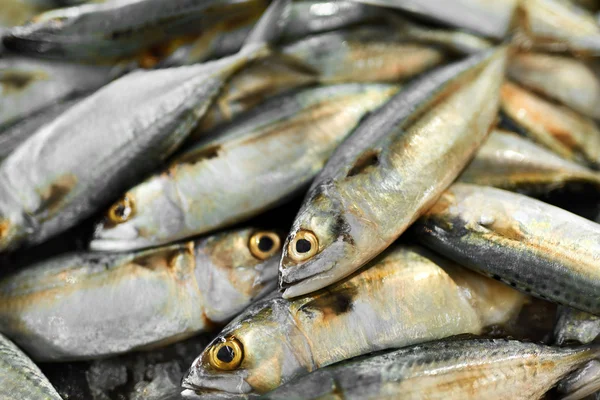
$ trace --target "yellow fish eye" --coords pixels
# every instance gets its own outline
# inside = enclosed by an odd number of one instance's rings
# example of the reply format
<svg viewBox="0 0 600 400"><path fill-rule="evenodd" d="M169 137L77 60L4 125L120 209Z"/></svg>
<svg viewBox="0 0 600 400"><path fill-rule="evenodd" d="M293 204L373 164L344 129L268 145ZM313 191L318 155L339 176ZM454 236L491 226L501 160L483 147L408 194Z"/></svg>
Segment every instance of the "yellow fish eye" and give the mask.
<svg viewBox="0 0 600 400"><path fill-rule="evenodd" d="M306 230L301 230L296 233L293 241L290 242L288 248L288 252L291 258L295 261L303 261L308 259L314 256L318 252L319 246L318 238L316 236L313 232Z"/></svg>
<svg viewBox="0 0 600 400"><path fill-rule="evenodd" d="M241 363L243 359L243 349L241 344L236 338L227 338L212 347L209 352L209 363L215 369L227 371L236 369Z"/></svg>
<svg viewBox="0 0 600 400"><path fill-rule="evenodd" d="M121 199L111 206L108 212L108 217L111 222L117 224L123 223L127 221L134 215L135 211L135 204L132 197L126 195Z"/></svg>
<svg viewBox="0 0 600 400"><path fill-rule="evenodd" d="M279 237L276 233L268 231L260 231L255 233L250 237L249 244L249 249L252 255L260 260L264 260L272 256L280 250L281 245L281 241Z"/></svg>

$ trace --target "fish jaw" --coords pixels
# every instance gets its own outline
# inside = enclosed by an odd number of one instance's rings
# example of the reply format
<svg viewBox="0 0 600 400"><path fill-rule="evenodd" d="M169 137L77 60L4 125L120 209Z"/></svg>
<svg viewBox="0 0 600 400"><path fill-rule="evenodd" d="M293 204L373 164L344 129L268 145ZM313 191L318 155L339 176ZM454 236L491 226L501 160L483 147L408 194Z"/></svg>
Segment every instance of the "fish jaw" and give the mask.
<svg viewBox="0 0 600 400"><path fill-rule="evenodd" d="M240 374L233 373L226 376L218 375L214 376L204 373L202 369L195 366L202 361L198 358L184 376L181 383L182 388L194 391L199 399L211 399L215 394L230 395L241 395L250 393L253 390Z"/></svg>
<svg viewBox="0 0 600 400"><path fill-rule="evenodd" d="M94 235L95 238L90 242L89 246L90 250L97 251L132 251L151 247L157 244L152 242L152 241L140 236L138 230L133 226L129 224L122 224L124 225L117 226L108 231L110 234L99 236ZM101 232L104 224L102 223L96 228L96 232Z"/></svg>

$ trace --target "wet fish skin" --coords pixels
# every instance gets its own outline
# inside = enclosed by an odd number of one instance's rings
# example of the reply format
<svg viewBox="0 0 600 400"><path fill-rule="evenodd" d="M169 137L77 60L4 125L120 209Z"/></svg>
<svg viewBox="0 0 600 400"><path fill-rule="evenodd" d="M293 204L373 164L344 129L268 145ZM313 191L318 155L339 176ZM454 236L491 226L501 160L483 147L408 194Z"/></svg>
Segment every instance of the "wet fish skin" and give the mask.
<svg viewBox="0 0 600 400"><path fill-rule="evenodd" d="M401 91L384 106L364 120L332 156L321 173L315 178L286 240L280 267L280 286L286 299L320 289L339 280L355 271L392 243L436 198L459 174L487 135L496 115L498 104L497 93L504 71L507 48L500 48L477 55L431 72ZM307 238L313 241L305 252L307 256L296 254L299 243Z"/></svg>
<svg viewBox="0 0 600 400"><path fill-rule="evenodd" d="M507 66L507 73L509 77L525 87L559 102L591 118L600 118L600 77L594 71L592 67L581 60L571 57L533 52L514 54Z"/></svg>
<svg viewBox="0 0 600 400"><path fill-rule="evenodd" d="M269 7L249 37L246 45L239 53L213 62L186 67L148 71L137 71L114 81L80 102L34 134L5 159L0 167L0 251L40 242L72 226L106 204L152 170L175 151L210 105L227 79L250 61L270 54L265 43L271 43L278 34L278 22L289 4L289 0L275 0ZM64 148L78 149L65 155Z"/></svg>
<svg viewBox="0 0 600 400"><path fill-rule="evenodd" d="M279 239L273 241L271 251L258 254L265 259L258 259L249 243L258 235L277 235L272 231L265 231L255 228L241 228L194 241L160 247L144 251L124 253L111 253L75 252L42 261L5 278L0 283L0 330L16 341L37 361L59 361L98 358L130 351L169 344L226 322L255 300L276 288L277 260L281 246Z"/></svg>
<svg viewBox="0 0 600 400"><path fill-rule="evenodd" d="M508 119L520 132L564 158L570 159L586 166L596 169L600 168L600 130L594 120L584 116L566 107L555 104L511 82L507 81L503 84L500 92L501 96L501 109Z"/></svg>
<svg viewBox="0 0 600 400"><path fill-rule="evenodd" d="M34 363L14 344L8 339L4 335L0 334L0 397L4 399L52 400L62 400L60 396L52 386L48 380Z"/></svg>
<svg viewBox="0 0 600 400"><path fill-rule="evenodd" d="M366 268L346 279L318 292L291 300L283 299L276 293L251 306L228 325L194 362L183 382L183 388L196 390L201 398L209 398L216 393L226 395L265 393L293 379L330 364L374 351L404 346L463 333L479 334L487 326L504 324L516 315L527 297L504 285L455 265L419 247L396 245L387 250ZM236 369L222 371L211 364L212 348L234 337L242 347L242 361Z"/></svg>
<svg viewBox="0 0 600 400"><path fill-rule="evenodd" d="M586 399L590 400L587 396L593 395L592 399L595 399L600 393L600 361L596 359L590 361L567 377L562 380L557 386L557 391L565 396L560 396L561 400L577 400L586 398ZM595 392L597 394L593 396Z"/></svg>
<svg viewBox="0 0 600 400"><path fill-rule="evenodd" d="M166 168L129 190L125 196L135 203L135 213L125 221L115 225L109 217L98 227L90 245L93 250L110 251L147 247L189 237L232 224L255 215L283 201L310 184L311 179L321 170L328 157L367 113L379 107L398 91L398 86L381 84L348 84L312 88L273 99L257 109L208 135L206 139L181 154Z"/></svg>
<svg viewBox="0 0 600 400"><path fill-rule="evenodd" d="M560 307L558 317L554 331L554 339L557 345L562 345L575 342L584 344L591 343L600 333L600 318L594 315L567 307Z"/></svg>
<svg viewBox="0 0 600 400"><path fill-rule="evenodd" d="M587 184L600 188L600 175L596 172L563 158L531 141L512 132L495 129L478 151L474 158L468 166L461 174L458 181L486 186L490 186L532 195L543 194L555 189L570 185Z"/></svg>
<svg viewBox="0 0 600 400"><path fill-rule="evenodd" d="M50 11L37 16L33 23L11 29L2 41L7 48L20 52L45 57L95 62L112 60L138 54L141 50L178 36L195 33L208 29L217 21L230 20L255 12L257 7L264 7L264 0L248 0L223 2L212 0L181 0L165 2L161 0L145 0L141 1L121 0L115 0L102 3L88 4Z"/></svg>
<svg viewBox="0 0 600 400"><path fill-rule="evenodd" d="M600 225L556 207L522 195L498 189L461 183L457 183L450 187L434 206L425 213L415 224L415 231L421 242L436 251L470 268L503 281L520 290L538 297L594 314L600 315L600 302L597 295L600 289L600 271L596 262L600 249Z"/></svg>
<svg viewBox="0 0 600 400"><path fill-rule="evenodd" d="M0 129L10 124L56 103L99 88L125 72L131 67L126 64L120 64L112 66L99 66L76 64L59 61L42 60L14 55L8 55L0 59Z"/></svg>
<svg viewBox="0 0 600 400"><path fill-rule="evenodd" d="M357 399L390 399L394 398L411 399L494 399L504 397L512 399L540 399L560 378L600 353L597 347L558 348L539 344L500 339L468 339L464 340L447 340L422 344L336 364L316 371L261 397L261 399L309 399L342 398L348 400Z"/></svg>

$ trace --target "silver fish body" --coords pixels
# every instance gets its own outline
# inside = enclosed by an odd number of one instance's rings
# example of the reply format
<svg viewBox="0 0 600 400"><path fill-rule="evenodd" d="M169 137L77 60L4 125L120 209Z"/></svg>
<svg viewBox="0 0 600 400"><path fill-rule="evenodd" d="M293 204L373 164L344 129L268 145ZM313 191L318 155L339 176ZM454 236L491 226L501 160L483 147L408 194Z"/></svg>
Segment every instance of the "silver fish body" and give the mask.
<svg viewBox="0 0 600 400"><path fill-rule="evenodd" d="M0 127L5 126L56 103L84 93L93 91L108 83L129 68L125 65L107 66L98 66L75 64L57 61L40 60L12 55L0 58Z"/></svg>
<svg viewBox="0 0 600 400"><path fill-rule="evenodd" d="M342 398L346 400L379 399L452 399L471 400L508 398L518 400L538 400L563 377L587 361L597 356L600 351L597 347L589 346L574 348L562 348L502 339L470 339L466 340L448 340L422 344L402 349L339 363L316 371L261 397L261 399L286 399L290 400L309 399Z"/></svg>
<svg viewBox="0 0 600 400"><path fill-rule="evenodd" d="M97 62L116 59L137 54L144 49L181 35L197 33L209 28L218 21L233 20L256 12L257 8L264 9L265 2L261 0L219 1L213 0L178 0L174 1L150 0L114 0L101 3L85 4L64 9L50 11L37 16L33 23L11 29L3 40L6 47L22 53L28 53L46 57Z"/></svg>
<svg viewBox="0 0 600 400"><path fill-rule="evenodd" d="M415 225L420 240L426 245L464 265L501 280L527 293L600 316L600 268L597 263L600 253L600 225L558 208L526 196L498 189L467 184L458 183L451 186L440 199Z"/></svg>
<svg viewBox="0 0 600 400"><path fill-rule="evenodd" d="M574 372L569 376L562 380L557 386L557 392L561 394L561 400L576 400L585 399L589 400L596 399L600 396L600 361L596 359L590 361L582 367ZM586 397L591 395L593 397Z"/></svg>
<svg viewBox="0 0 600 400"><path fill-rule="evenodd" d="M317 369L346 359L378 350L394 348L464 333L480 334L486 326L507 324L518 313L526 297L516 291L490 279L457 266L420 248L397 245L389 249L364 269L347 279L318 292L291 300L284 299L275 294L255 303L229 324L194 362L183 382L183 388L196 390L201 398L212 398L213 394L234 395L247 395L266 392ZM231 349L235 357L225 364L219 352Z"/></svg>
<svg viewBox="0 0 600 400"><path fill-rule="evenodd" d="M177 341L226 322L255 300L275 288L277 275L277 256L280 252L281 242L276 233L252 228L244 228L211 236L191 242L160 247L146 251L116 254L102 254L88 252L70 253L40 262L22 270L0 281L0 330L17 342L37 361L55 361L97 358L139 349L155 347ZM266 240L270 248L257 248L261 240Z"/></svg>
<svg viewBox="0 0 600 400"><path fill-rule="evenodd" d="M507 66L507 75L520 84L559 102L591 118L600 118L600 77L591 66L583 61L572 57L532 52L533 53L519 53L513 56Z"/></svg>
<svg viewBox="0 0 600 400"><path fill-rule="evenodd" d="M312 88L274 99L248 114L208 135L206 139L181 154L165 169L130 189L124 196L134 203L135 212L128 218L115 224L110 217L97 229L90 248L97 250L119 250L147 247L188 237L231 224L252 216L279 203L308 185L313 177L319 172L330 155L359 122L364 115L380 106L398 90L398 86L373 84L347 84Z"/></svg>
<svg viewBox="0 0 600 400"><path fill-rule="evenodd" d="M568 307L560 307L556 324L554 331L554 341L559 345L563 345L569 343L580 343L584 344L591 343L600 333L600 317Z"/></svg>
<svg viewBox="0 0 600 400"><path fill-rule="evenodd" d="M431 72L404 89L379 110L366 118L336 151L312 184L287 238L280 267L280 286L286 299L322 288L339 280L355 271L392 243L443 191L459 174L488 134L497 112L499 87L503 78L506 48L486 52Z"/></svg>
<svg viewBox="0 0 600 400"><path fill-rule="evenodd" d="M0 398L5 399L52 400L62 400L60 396L48 380L34 363L14 344L0 333Z"/></svg>
<svg viewBox="0 0 600 400"><path fill-rule="evenodd" d="M594 120L578 113L567 107L549 101L507 80L501 87L501 108L504 114L515 128L528 137L564 158L570 159L579 163L596 169L600 168L600 129Z"/></svg>
<svg viewBox="0 0 600 400"><path fill-rule="evenodd" d="M600 189L600 174L571 161L563 158L529 140L511 132L495 129L489 136L467 168L463 171L458 180L462 182L495 187L533 195L546 193L554 189L561 188L571 185L588 184Z"/></svg>

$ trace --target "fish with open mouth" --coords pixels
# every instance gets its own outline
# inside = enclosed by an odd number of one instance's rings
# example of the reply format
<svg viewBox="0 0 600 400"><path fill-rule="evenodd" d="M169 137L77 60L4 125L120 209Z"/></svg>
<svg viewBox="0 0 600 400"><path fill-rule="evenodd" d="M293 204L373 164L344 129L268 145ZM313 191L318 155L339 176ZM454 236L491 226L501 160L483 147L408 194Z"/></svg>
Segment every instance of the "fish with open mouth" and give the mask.
<svg viewBox="0 0 600 400"><path fill-rule="evenodd" d="M0 280L0 330L15 341L37 361L58 361L95 358L169 344L225 323L255 300L275 289L277 277L277 263L281 248L281 240L277 231L254 228L242 228L193 241L134 252L113 254L85 252L69 253L39 262Z"/></svg>
<svg viewBox="0 0 600 400"><path fill-rule="evenodd" d="M526 400L538 400L561 379L588 361L600 355L600 348L596 345L562 348L514 340L474 338L470 339L437 341L375 355L363 357L329 366L287 384L259 398L266 400L303 400L332 398L350 400L377 399L401 399L411 400L434 399L451 399L472 400L504 398Z"/></svg>
<svg viewBox="0 0 600 400"><path fill-rule="evenodd" d="M13 343L0 333L0 398L5 399L49 400L63 400L52 385L35 364Z"/></svg>
<svg viewBox="0 0 600 400"><path fill-rule="evenodd" d="M32 135L4 160L0 167L0 251L38 243L71 227L105 205L155 168L176 150L218 94L225 81L249 62L270 53L268 44L277 37L282 16L289 5L289 0L275 0L269 7L253 31L243 49L237 54L211 62L190 66L158 70L134 72L114 81L81 101Z"/></svg>
<svg viewBox="0 0 600 400"><path fill-rule="evenodd" d="M504 70L508 48L501 47L478 54L428 73L407 86L377 111L365 118L348 139L335 151L323 170L315 179L307 194L285 243L280 268L280 287L286 299L323 288L354 272L386 248L418 218L456 178L484 141L495 121L499 100L499 88L504 76Z"/></svg>
<svg viewBox="0 0 600 400"><path fill-rule="evenodd" d="M600 225L559 208L523 195L494 188L462 183L456 183L445 192L434 206L429 209L414 225L414 230L422 243L461 264L506 283L526 293L600 316L600 267L597 261L600 257Z"/></svg>
<svg viewBox="0 0 600 400"><path fill-rule="evenodd" d="M398 244L388 249L367 267L346 279L318 292L291 300L283 299L276 293L252 305L235 319L214 339L194 362L183 380L183 387L197 392L200 398L212 399L219 395L246 395L266 393L293 379L330 364L375 351L400 347L465 333L480 334L487 326L507 324L515 317L528 297L500 283L458 266L419 247Z"/></svg>
<svg viewBox="0 0 600 400"><path fill-rule="evenodd" d="M90 246L93 250L116 251L147 247L179 240L232 224L255 215L284 201L306 187L323 166L330 155L367 113L378 108L397 92L398 85L376 84L344 84L312 88L273 99L229 124L206 135L206 139L183 152L166 167L126 192L123 197L109 209L107 217L97 228Z"/></svg>

